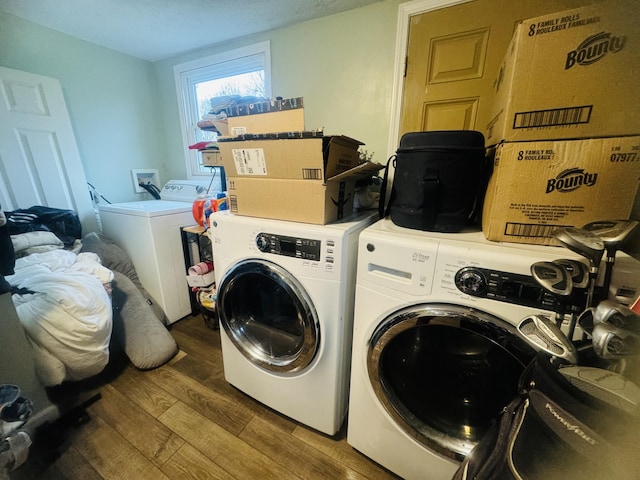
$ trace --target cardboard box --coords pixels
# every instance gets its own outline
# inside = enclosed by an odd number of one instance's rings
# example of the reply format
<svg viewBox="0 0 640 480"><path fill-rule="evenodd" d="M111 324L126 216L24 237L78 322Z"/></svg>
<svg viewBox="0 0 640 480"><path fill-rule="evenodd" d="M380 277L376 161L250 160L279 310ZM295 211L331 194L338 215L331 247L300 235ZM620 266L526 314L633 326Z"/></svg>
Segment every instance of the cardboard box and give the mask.
<svg viewBox="0 0 640 480"><path fill-rule="evenodd" d="M224 118L209 121L222 136L235 136L247 133L263 133L297 131L304 130L303 96L286 99L279 98L268 100L264 99L250 103L242 103L229 105L218 112ZM238 118L245 116L252 117L244 119ZM284 112L294 111L288 114ZM277 113L284 113L278 116ZM209 128L200 127L206 130Z"/></svg>
<svg viewBox="0 0 640 480"><path fill-rule="evenodd" d="M551 234L560 226L580 227L589 222L606 219L629 219L640 182L640 136L633 137L603 138L580 140L502 143L495 148L494 170L490 179L483 208L482 229L488 240L548 245L557 245Z"/></svg>
<svg viewBox="0 0 640 480"><path fill-rule="evenodd" d="M201 150L202 160L202 165L207 166L222 166L222 159L219 150Z"/></svg>
<svg viewBox="0 0 640 480"><path fill-rule="evenodd" d="M354 206L356 180L376 175L383 166L369 162L365 162L348 171L330 178L326 182L319 180L268 179L246 177L228 178L229 207L232 213L255 217L268 218L316 224L327 224L352 214Z"/></svg>
<svg viewBox="0 0 640 480"><path fill-rule="evenodd" d="M547 15L522 21L517 27L508 50L494 82L493 115L485 133L488 145L494 145L502 141L534 141L548 139L568 139L631 135L640 135L640 89L637 84L640 73L640 9L626 1L626 9L618 2L610 2Z"/></svg>
<svg viewBox="0 0 640 480"><path fill-rule="evenodd" d="M210 271L203 275L186 275L187 282L190 287L206 287L212 285L215 281L215 271Z"/></svg>
<svg viewBox="0 0 640 480"><path fill-rule="evenodd" d="M355 185L357 180L377 174L384 166L368 162L361 162L358 148L363 143L345 136L324 136L320 133L310 132L298 132L300 138L280 138L276 135L257 135L254 139L232 138L218 142L228 180L229 209L236 214L317 224L326 224L352 214Z"/></svg>
<svg viewBox="0 0 640 480"><path fill-rule="evenodd" d="M304 130L304 108L297 108L299 109L286 110L227 118L228 135L232 136L236 136L249 133L292 132Z"/></svg>
<svg viewBox="0 0 640 480"><path fill-rule="evenodd" d="M358 148L363 143L345 136L323 136L319 134L308 138L267 139L259 136L255 139L245 140L238 138L220 139L218 144L227 177L245 177L269 179L282 179L316 181L325 181L360 164ZM313 132L300 132L301 136L307 133L313 136Z"/></svg>

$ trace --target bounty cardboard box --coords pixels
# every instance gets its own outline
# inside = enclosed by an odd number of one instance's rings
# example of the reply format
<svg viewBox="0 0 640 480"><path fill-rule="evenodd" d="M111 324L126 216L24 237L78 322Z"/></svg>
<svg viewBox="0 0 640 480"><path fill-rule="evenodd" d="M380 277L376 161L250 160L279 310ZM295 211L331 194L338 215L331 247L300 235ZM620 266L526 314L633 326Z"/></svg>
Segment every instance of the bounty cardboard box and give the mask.
<svg viewBox="0 0 640 480"><path fill-rule="evenodd" d="M640 8L631 1L607 2L524 20L517 27L505 57L494 81L493 112L485 133L487 145L494 145L502 141L534 141L548 139L568 139L631 135L640 134L640 91L638 80L640 73Z"/></svg>
<svg viewBox="0 0 640 480"><path fill-rule="evenodd" d="M281 137L277 135L248 135L218 139L218 145L227 177L241 177L271 179L314 180L322 181L353 168L360 163L360 155L358 149L363 143L345 136L324 136L320 133L310 132L297 132L294 138Z"/></svg>
<svg viewBox="0 0 640 480"><path fill-rule="evenodd" d="M578 140L500 143L495 149L494 168L485 197L482 219L482 230L488 240L547 245L558 245L551 235L558 227L569 226L580 227L589 222L606 219L629 219L640 184L640 135L631 137L605 138Z"/></svg>

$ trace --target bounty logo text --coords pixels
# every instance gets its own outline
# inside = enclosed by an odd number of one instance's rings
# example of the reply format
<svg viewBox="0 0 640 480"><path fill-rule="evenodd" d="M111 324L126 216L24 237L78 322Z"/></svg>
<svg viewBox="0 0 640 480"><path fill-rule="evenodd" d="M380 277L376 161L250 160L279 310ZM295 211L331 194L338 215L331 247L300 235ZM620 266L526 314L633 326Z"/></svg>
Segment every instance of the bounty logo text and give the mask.
<svg viewBox="0 0 640 480"><path fill-rule="evenodd" d="M575 168L565 170L560 173L553 179L548 179L547 184L546 193L550 193L554 191L563 192L571 192L583 186L589 187L595 185L598 174L585 172L584 169Z"/></svg>
<svg viewBox="0 0 640 480"><path fill-rule="evenodd" d="M574 50L569 52L566 58L565 71L577 64L584 66L592 64L602 59L609 53L616 53L624 48L626 41L626 36L615 36L609 33L601 32L587 38Z"/></svg>

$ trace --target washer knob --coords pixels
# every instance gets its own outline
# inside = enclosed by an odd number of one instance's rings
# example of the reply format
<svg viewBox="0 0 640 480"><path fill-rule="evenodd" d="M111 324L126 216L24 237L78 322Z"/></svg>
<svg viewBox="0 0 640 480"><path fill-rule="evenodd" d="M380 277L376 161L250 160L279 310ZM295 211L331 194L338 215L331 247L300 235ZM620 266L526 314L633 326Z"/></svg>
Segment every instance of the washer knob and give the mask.
<svg viewBox="0 0 640 480"><path fill-rule="evenodd" d="M258 249L262 252L269 252L271 248L271 242L269 236L263 233L261 233L256 236L256 244Z"/></svg>
<svg viewBox="0 0 640 480"><path fill-rule="evenodd" d="M467 267L457 271L455 278L455 283L458 289L464 293L475 296L481 296L487 291L487 282L482 272L473 268Z"/></svg>

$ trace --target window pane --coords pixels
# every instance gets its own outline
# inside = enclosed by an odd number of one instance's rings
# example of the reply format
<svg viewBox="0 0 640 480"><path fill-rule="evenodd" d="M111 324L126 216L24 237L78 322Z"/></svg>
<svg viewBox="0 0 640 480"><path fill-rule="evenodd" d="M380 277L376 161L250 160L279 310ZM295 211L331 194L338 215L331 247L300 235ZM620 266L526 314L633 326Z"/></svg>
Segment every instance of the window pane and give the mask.
<svg viewBox="0 0 640 480"><path fill-rule="evenodd" d="M189 145L203 141L212 142L216 140L217 134L212 131L201 130L197 124L203 117L211 112L211 99L218 97L231 95L250 96L270 98L270 56L268 41L255 45L179 65L174 66L179 101L181 109L181 121L188 177L211 173L207 167L202 167L200 152L188 149Z"/></svg>
<svg viewBox="0 0 640 480"><path fill-rule="evenodd" d="M210 111L210 100L216 97L234 95L248 96L265 97L264 69L253 72L230 76L225 77L213 80L199 82L195 85L199 115L202 116Z"/></svg>

